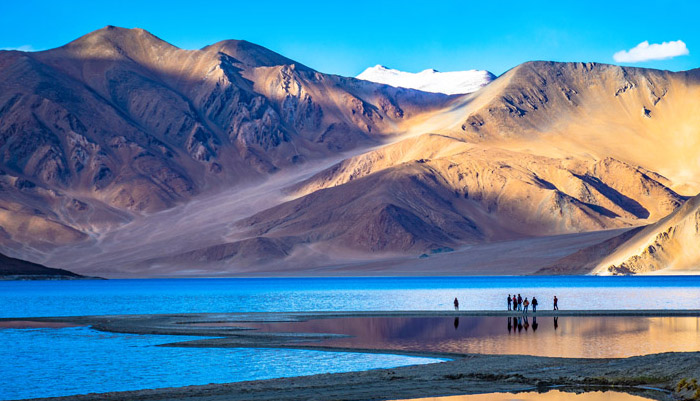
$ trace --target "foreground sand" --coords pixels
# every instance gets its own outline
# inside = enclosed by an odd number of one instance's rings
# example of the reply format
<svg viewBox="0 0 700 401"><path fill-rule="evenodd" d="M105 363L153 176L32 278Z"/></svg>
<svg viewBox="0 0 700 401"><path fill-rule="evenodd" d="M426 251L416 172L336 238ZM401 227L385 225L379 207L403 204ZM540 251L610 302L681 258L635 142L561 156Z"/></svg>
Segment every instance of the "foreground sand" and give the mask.
<svg viewBox="0 0 700 401"><path fill-rule="evenodd" d="M441 363L359 372L319 375L234 383L84 395L54 398L61 400L208 400L379 400L536 389L545 389L551 386L570 386L578 388L592 386L616 387L620 391L644 392L640 387L653 387L671 392L682 378L700 378L700 352L667 353L625 358L596 359L539 357L520 355L443 354L411 352L412 355L440 356L455 359ZM509 312L468 311L464 312L387 312L215 314L165 315L137 315L26 319L35 321L89 324L98 330L144 334L179 334L226 337L222 339L169 344L169 346L225 347L290 347L290 341L318 339L320 335L263 333L248 330L242 331L232 327L203 327L190 324L206 322L281 321L336 317L399 316L508 316ZM568 311L556 312L560 316L700 316L699 310L659 311ZM652 392L643 395L659 400L670 399L670 393ZM317 347L300 344L291 347L313 349ZM556 313L543 310L538 316L550 316ZM378 349L363 351L383 352Z"/></svg>

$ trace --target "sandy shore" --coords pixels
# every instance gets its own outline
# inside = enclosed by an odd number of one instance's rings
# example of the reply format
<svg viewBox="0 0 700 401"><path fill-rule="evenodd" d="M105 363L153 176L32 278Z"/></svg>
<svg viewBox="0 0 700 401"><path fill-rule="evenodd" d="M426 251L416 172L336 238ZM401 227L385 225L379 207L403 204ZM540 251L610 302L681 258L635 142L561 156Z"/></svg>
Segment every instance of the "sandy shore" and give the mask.
<svg viewBox="0 0 700 401"><path fill-rule="evenodd" d="M380 400L537 389L545 389L551 386L612 386L624 391L645 391L629 387L651 387L673 392L677 383L684 378L700 378L700 352L667 353L624 358L593 359L540 357L521 355L495 355L416 352L375 349L335 349L295 343L329 337L323 334L285 333L263 333L253 330L242 330L235 326L236 322L296 321L323 318L352 317L442 317L469 316L519 316L518 312L484 311L412 311L405 312L248 313L228 314L142 315L66 317L58 318L27 318L33 322L59 322L92 326L99 330L124 333L145 334L191 335L223 338L168 344L168 346L221 347L280 347L345 351L380 352L443 357L453 359L442 363L358 372L309 376L257 381L97 394L52 398L56 400L204 400L208 401L239 400ZM700 316L700 310L623 311L540 311L536 316ZM644 395L659 400L670 399L669 394L654 392ZM209 327L200 325L200 323L225 322L231 326ZM0 319L18 321L24 319Z"/></svg>

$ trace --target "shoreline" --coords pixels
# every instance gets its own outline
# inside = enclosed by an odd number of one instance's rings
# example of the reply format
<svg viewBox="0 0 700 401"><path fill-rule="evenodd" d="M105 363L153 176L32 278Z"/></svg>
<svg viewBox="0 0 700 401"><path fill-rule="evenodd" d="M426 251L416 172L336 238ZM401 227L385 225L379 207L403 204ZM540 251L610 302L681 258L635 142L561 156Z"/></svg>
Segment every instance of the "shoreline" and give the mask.
<svg viewBox="0 0 700 401"><path fill-rule="evenodd" d="M268 333L239 327L191 326L203 323L240 323L296 322L314 319L353 317L406 317L523 316L522 311L377 311L373 312L338 312L124 315L24 318L1 318L0 323L11 321L59 322L92 326L96 330L121 333L201 336L207 339L162 344L167 347L191 347L224 348L230 347L303 349L336 352L380 353L450 359L442 362L385 369L251 381L56 397L50 400L73 401L116 399L155 401L178 399L215 401L270 400L381 400L498 392L541 390L556 386L580 387L594 385L626 391L636 391L645 386L672 392L682 378L700 378L700 352L671 352L621 358L567 358L524 355L508 355L464 353L404 352L393 349L337 348L297 343L334 338L338 334L298 333ZM539 311L528 316L576 316L700 317L700 310L634 310L566 311ZM667 395L659 394L658 400L669 399Z"/></svg>

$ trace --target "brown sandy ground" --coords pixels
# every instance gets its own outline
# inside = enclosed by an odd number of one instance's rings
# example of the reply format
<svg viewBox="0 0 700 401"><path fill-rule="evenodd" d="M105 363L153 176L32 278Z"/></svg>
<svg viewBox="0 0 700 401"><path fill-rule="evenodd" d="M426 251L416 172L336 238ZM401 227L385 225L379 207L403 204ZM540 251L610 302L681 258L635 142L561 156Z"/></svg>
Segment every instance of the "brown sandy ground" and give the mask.
<svg viewBox="0 0 700 401"><path fill-rule="evenodd" d="M494 392L510 392L536 389L545 390L553 386L565 386L579 390L584 387L597 386L636 393L658 400L680 399L681 395L692 398L692 394L674 392L677 385L683 378L700 378L700 352L667 353L625 358L600 359L539 357L519 355L444 354L440 355L416 352L411 355L455 358L446 362L389 369L232 383L71 396L51 399L68 401L105 400L139 400L146 401L179 400L215 401L232 400L380 400ZM508 316L508 312L465 311L461 312L385 312L311 313L148 315L103 316L30 319L34 321L59 321L80 324L91 324L96 329L117 332L145 334L179 334L226 337L225 339L197 341L193 343L175 343L168 346L248 347L279 347L292 341L320 337L306 334L261 333L229 327L188 326L188 324L207 322L293 321L311 318L363 316ZM700 312L696 310L665 311L568 311L556 312L560 316L699 316ZM662 389L666 392L646 391L646 388ZM542 311L540 316L556 314L551 311ZM291 347L312 349L315 347L299 345ZM354 351L345 349L335 349L339 351Z"/></svg>

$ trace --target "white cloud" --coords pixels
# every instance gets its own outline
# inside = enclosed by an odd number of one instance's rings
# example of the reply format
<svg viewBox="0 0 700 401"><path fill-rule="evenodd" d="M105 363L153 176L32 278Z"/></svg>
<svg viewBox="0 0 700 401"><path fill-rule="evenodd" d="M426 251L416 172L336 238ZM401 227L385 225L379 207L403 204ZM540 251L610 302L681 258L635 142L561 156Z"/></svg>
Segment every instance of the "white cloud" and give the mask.
<svg viewBox="0 0 700 401"><path fill-rule="evenodd" d="M22 45L24 46L14 47L4 47L0 48L0 50L13 51L17 51L30 52L37 51L30 45Z"/></svg>
<svg viewBox="0 0 700 401"><path fill-rule="evenodd" d="M624 50L618 51L613 55L613 59L617 62L625 63L644 62L642 61L669 59L678 56L690 54L685 43L681 39L676 41L664 42L660 44L651 44L647 41L644 41L628 51Z"/></svg>

